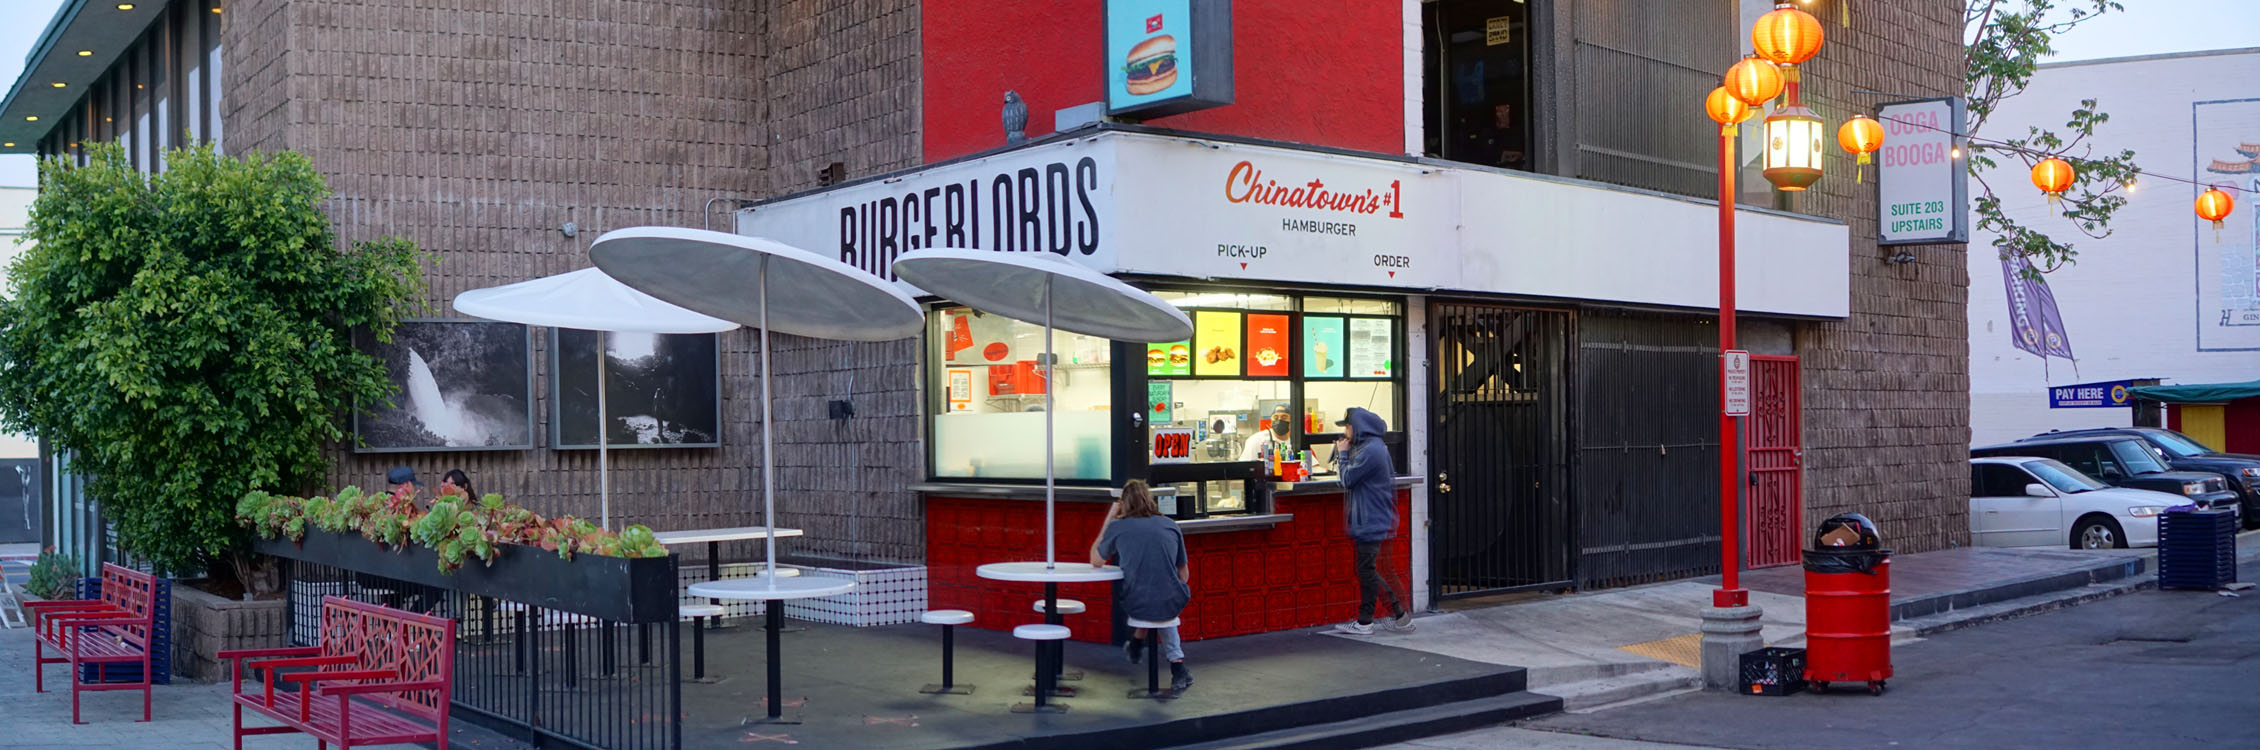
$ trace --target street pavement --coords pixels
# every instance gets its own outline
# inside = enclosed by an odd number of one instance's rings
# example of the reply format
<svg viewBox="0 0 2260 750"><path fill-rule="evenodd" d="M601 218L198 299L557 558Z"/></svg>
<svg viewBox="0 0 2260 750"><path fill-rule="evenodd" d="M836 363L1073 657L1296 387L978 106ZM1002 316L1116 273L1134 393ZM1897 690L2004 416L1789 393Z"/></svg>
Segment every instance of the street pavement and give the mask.
<svg viewBox="0 0 2260 750"><path fill-rule="evenodd" d="M1538 744L1533 746L1605 749L1651 747L1650 742L1727 748L1917 748L2090 747L2195 748L2260 747L2260 589L2233 598L2215 593L2150 590L2054 612L1931 636L1893 651L1895 674L1882 698L1861 691L1764 697L1719 693L1689 693L1597 712L1559 715L1505 727L1393 746L1401 750L1521 746L1534 741L1566 743L1605 738L1614 744ZM2239 570L2240 581L2260 581L2260 563L2246 562Z"/></svg>

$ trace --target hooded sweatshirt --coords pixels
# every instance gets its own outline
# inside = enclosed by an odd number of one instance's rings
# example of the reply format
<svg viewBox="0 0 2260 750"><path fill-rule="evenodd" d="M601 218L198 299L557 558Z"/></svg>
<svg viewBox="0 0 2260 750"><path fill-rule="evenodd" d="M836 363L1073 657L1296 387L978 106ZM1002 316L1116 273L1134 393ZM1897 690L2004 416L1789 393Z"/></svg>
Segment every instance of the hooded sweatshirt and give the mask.
<svg viewBox="0 0 2260 750"><path fill-rule="evenodd" d="M1366 409L1354 407L1348 410L1346 419L1353 428L1356 436L1340 463L1339 478L1344 488L1348 535L1356 542L1378 542L1392 538L1398 522L1393 484L1393 461L1381 437L1387 432L1384 419Z"/></svg>

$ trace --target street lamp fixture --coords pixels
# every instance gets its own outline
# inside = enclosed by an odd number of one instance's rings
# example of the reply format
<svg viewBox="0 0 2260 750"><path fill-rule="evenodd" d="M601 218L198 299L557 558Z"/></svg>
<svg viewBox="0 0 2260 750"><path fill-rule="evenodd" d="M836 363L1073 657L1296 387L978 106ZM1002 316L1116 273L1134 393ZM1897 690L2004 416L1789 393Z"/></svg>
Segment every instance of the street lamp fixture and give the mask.
<svg viewBox="0 0 2260 750"><path fill-rule="evenodd" d="M1823 137L1825 122L1802 105L1793 104L1775 109L1764 121L1766 139L1764 177L1778 189L1784 191L1804 191L1822 177Z"/></svg>

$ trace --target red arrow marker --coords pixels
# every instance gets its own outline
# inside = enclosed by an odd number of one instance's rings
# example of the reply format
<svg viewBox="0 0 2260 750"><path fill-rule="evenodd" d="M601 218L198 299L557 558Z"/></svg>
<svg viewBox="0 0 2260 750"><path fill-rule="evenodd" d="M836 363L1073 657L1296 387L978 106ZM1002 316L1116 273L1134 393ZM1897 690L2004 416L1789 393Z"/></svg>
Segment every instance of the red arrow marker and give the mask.
<svg viewBox="0 0 2260 750"><path fill-rule="evenodd" d="M1245 261L1238 264L1242 270L1246 269L1248 265Z"/></svg>

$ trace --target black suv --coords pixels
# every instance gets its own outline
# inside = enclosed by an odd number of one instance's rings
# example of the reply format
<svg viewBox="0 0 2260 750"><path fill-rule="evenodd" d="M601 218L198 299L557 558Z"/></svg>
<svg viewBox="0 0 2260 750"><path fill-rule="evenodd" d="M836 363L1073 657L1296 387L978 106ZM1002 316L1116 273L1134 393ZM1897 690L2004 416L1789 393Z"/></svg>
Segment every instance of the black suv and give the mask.
<svg viewBox="0 0 2260 750"><path fill-rule="evenodd" d="M2157 491L2188 497L2201 508L2239 508L2236 493L2229 490L2225 479L2217 473L2169 470L2143 439L2122 435L2096 435L2092 436L2056 436L1972 449L1972 457L2028 456L2054 459L2088 476L2114 486Z"/></svg>
<svg viewBox="0 0 2260 750"><path fill-rule="evenodd" d="M2123 436L2142 439L2172 470L2204 472L2222 476L2230 490L2237 493L2240 508L2260 508L2260 456L2217 452L2174 430L2158 428L2116 427L2054 431L2017 441L2021 443L2077 437ZM2247 529L2260 528L2260 513L2245 513L2242 526Z"/></svg>

